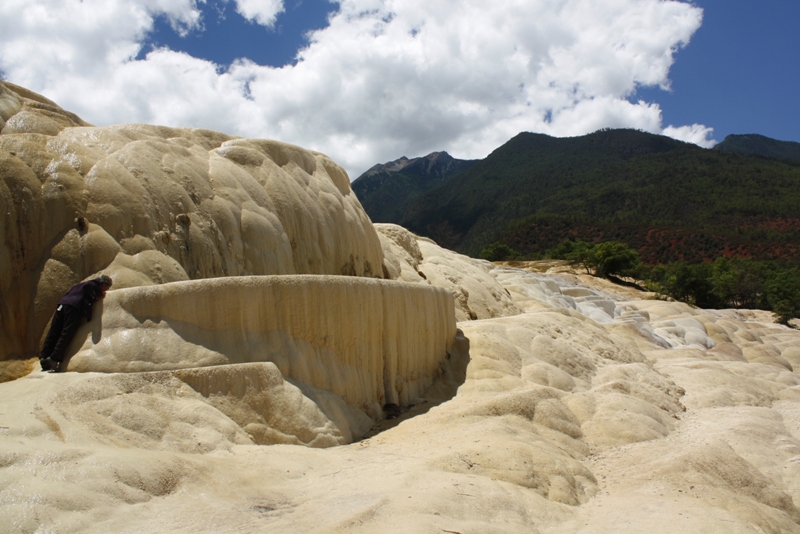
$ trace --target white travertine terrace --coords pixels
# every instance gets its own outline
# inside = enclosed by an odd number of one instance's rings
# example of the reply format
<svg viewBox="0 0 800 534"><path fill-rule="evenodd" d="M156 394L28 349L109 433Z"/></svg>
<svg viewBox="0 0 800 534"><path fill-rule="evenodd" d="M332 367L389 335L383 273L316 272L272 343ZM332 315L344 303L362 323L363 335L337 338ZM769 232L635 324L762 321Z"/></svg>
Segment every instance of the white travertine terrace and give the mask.
<svg viewBox="0 0 800 534"><path fill-rule="evenodd" d="M185 280L247 275L326 274L384 278L382 249L378 236L350 187L346 172L325 155L276 141L239 138L206 130L137 125L93 127L44 98L12 84L0 81L0 234L0 359L34 355L45 327L60 296L74 284L99 272L110 275L118 288Z"/></svg>
<svg viewBox="0 0 800 534"><path fill-rule="evenodd" d="M182 369L218 365L269 361L275 364L284 376L334 393L377 420L385 404L404 406L418 402L435 379L441 376L457 334L452 295L442 288L374 279L335 276L289 275L285 276L232 277L154 285L109 292L98 315L77 333L73 346L80 347L67 366L71 372L135 372Z"/></svg>
<svg viewBox="0 0 800 534"><path fill-rule="evenodd" d="M701 310L550 265L519 263L513 269L463 257L395 225L370 225L340 169L322 155L270 141L242 140L212 132L133 125L95 129L38 95L0 81L0 346L3 350L0 381L0 532L194 532L321 532L664 533L685 532L800 533L800 331L774 323L767 311ZM68 373L42 373L30 358L54 304L67 286L101 271L113 276L116 285L73 343ZM399 419L376 421L381 403L398 404Z"/></svg>
<svg viewBox="0 0 800 534"><path fill-rule="evenodd" d="M374 224L383 246L387 274L393 279L448 288L455 298L456 316L459 321L475 319L483 319L521 314L520 308L515 304L507 290L492 276L492 264L484 260L477 260L442 248L430 239L420 237L395 224Z"/></svg>

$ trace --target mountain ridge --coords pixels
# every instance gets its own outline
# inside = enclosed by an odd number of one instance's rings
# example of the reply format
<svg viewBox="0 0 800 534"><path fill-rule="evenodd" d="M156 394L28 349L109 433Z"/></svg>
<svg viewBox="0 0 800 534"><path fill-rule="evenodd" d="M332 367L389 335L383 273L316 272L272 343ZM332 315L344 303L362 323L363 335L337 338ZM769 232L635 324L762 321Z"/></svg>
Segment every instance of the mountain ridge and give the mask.
<svg viewBox="0 0 800 534"><path fill-rule="evenodd" d="M462 160L454 158L444 151L430 153L426 156L409 159L405 156L393 161L373 166L351 183L351 187L373 222L396 222L416 197L429 190L445 183L450 179L466 171L474 164L475 160Z"/></svg>
<svg viewBox="0 0 800 534"><path fill-rule="evenodd" d="M635 247L647 262L658 263L681 260L698 261L736 254L759 258L800 260L800 248L797 244L800 233L800 167L795 161L743 154L732 150L711 150L663 136L633 130L607 129L583 136L559 138L524 131L469 168L410 200L403 214L391 220L458 252L476 256L489 244L498 240L528 256L537 256L567 238L595 241L614 238ZM392 197L398 205L403 192L394 192ZM377 187L372 196L381 196ZM372 216L368 202L364 208Z"/></svg>
<svg viewBox="0 0 800 534"><path fill-rule="evenodd" d="M756 155L768 158L800 160L800 143L791 141L781 141L758 134L732 134L727 136L724 140L713 147L713 150L727 151L750 155Z"/></svg>

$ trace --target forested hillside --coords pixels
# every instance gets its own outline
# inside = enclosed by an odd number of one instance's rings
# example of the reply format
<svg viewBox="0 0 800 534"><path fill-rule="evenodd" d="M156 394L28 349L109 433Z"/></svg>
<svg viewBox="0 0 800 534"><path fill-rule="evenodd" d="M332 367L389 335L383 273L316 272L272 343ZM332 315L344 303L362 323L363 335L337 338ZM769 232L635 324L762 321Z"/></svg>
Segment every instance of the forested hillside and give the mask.
<svg viewBox="0 0 800 534"><path fill-rule="evenodd" d="M610 240L623 241L639 252L644 262L659 263L682 260L695 261L735 255L765 259L800 260L800 162L705 149L665 137L632 130L603 130L583 137L555 138L540 134L521 133L461 175L419 196L397 222L419 234L429 236L444 246L476 257L487 245L499 241L532 258L568 238L597 242Z"/></svg>
<svg viewBox="0 0 800 534"><path fill-rule="evenodd" d="M421 194L433 188L444 184L453 177L464 172L474 164L476 160L463 160L455 159L446 152L435 152L423 157L410 159L403 157L395 161L376 165L357 178L352 184L352 188L373 222L397 222L402 218L411 202Z"/></svg>
<svg viewBox="0 0 800 534"><path fill-rule="evenodd" d="M791 159L800 160L800 143L787 141L780 141L756 134L748 134L744 135L729 135L720 143L715 146L713 150L719 150L751 155L757 155L769 158L784 159Z"/></svg>

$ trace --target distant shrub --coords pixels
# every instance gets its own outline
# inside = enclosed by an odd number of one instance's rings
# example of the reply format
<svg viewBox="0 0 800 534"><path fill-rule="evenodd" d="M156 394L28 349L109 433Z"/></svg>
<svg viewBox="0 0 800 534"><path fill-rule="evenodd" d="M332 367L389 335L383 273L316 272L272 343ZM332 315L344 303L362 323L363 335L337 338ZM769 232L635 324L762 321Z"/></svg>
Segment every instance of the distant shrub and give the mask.
<svg viewBox="0 0 800 534"><path fill-rule="evenodd" d="M599 244L595 246L592 254L595 268L595 276L602 277L608 277L614 275L630 276L635 274L640 262L639 254L624 243L613 241L607 241Z"/></svg>
<svg viewBox="0 0 800 534"><path fill-rule="evenodd" d="M800 317L800 271L796 268L791 269L775 270L768 277L765 284L766 288L766 300L768 305L772 310L776 320L782 324L788 325L791 319Z"/></svg>
<svg viewBox="0 0 800 534"><path fill-rule="evenodd" d="M483 249L480 253L480 258L490 261L508 261L521 258L521 254L504 243L494 242Z"/></svg>
<svg viewBox="0 0 800 534"><path fill-rule="evenodd" d="M596 244L578 240L573 241L568 239L548 251L549 258L567 260L574 265L583 265L588 274L608 278L617 275L634 277L644 282L644 286L650 291L703 308L739 308L762 309L772 311L777 322L788 325L791 320L800 317L800 268L769 261L760 261L738 257L719 257L713 262L702 262L692 263L684 261L654 265L641 264L638 253L622 242L607 241Z"/></svg>
<svg viewBox="0 0 800 534"><path fill-rule="evenodd" d="M594 253L595 245L581 240L572 241L568 239L562 242L549 252L549 256L554 259L561 259L569 261L573 265L582 265L586 270L587 274L590 274L590 269L595 267Z"/></svg>

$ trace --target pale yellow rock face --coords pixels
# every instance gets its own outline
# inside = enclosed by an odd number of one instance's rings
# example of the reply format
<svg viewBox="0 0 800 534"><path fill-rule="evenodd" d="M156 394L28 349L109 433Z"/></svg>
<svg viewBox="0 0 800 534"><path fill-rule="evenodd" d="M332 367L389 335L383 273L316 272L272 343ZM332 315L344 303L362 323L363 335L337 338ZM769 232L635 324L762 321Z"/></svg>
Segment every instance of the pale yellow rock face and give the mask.
<svg viewBox="0 0 800 534"><path fill-rule="evenodd" d="M75 339L67 373L34 372L0 385L0 533L83 532L554 533L800 533L800 332L774 323L765 311L696 309L551 265L494 265L461 256L392 224L371 226L330 169L308 172L310 161L325 167L325 157L278 143L240 140L209 132L130 126L100 129L81 126L65 112L40 123L21 113L40 114L36 96L6 87L0 95L0 163L5 239L0 258L18 278L2 278L3 317L49 318L48 303L60 298L60 284L101 270L115 277L116 285ZM23 320L15 319L4 340L31 336ZM279 270L269 276L229 276L249 273L247 261ZM377 274L376 264L394 282L339 274ZM107 185L93 190L92 168ZM56 133L29 133L28 124ZM258 181L275 164L275 178ZM99 161L120 179L100 173Z"/></svg>
<svg viewBox="0 0 800 534"><path fill-rule="evenodd" d="M683 304L641 299L622 300L592 280L495 267L486 270L524 312L516 315L461 322L442 374L393 427L391 420L376 424L341 395L291 378L279 363L252 361L226 354L218 366L126 373L35 373L0 386L3 448L0 452L0 531L22 532L45 528L67 532L233 531L252 532L659 532L800 532L800 467L800 377L785 365L796 360L800 332L765 321L758 314L694 309ZM243 292L241 280L215 279L111 291L103 304L102 327L109 339L128 336L132 346L148 343L136 332L159 328L186 336L179 344L162 338L173 363L199 347L203 333L229 347L233 338L259 340L253 325L281 323L287 332L314 315L302 306L303 279L401 289L415 311L422 305L413 290L438 293L450 300L451 289L366 279L291 276L257 279ZM367 311L348 312L341 306L333 336L352 335L361 341L341 344L356 350L365 335L342 325L352 323L380 332ZM106 350L83 331L83 347L70 365L89 364L91 350ZM291 294L297 305L288 305L286 318L269 303ZM336 346L345 338L321 341L321 330L292 334ZM112 365L125 365L119 358L135 350L119 347L108 354ZM221 313L197 300L201 283ZM348 287L348 293L372 310L364 290ZM422 336L400 317L393 317L403 329ZM271 287L283 279L298 288ZM248 319L234 310L257 310ZM145 315L161 316L161 326Z"/></svg>
<svg viewBox="0 0 800 534"><path fill-rule="evenodd" d="M232 276L286 274L322 274L384 277L382 246L369 220L349 186L345 171L324 155L275 141L237 138L212 131L140 125L124 125L101 128L92 127L42 97L11 84L0 82L0 236L0 348L0 359L34 355L56 302L72 285L101 271L115 279L115 289L183 280Z"/></svg>
<svg viewBox="0 0 800 534"><path fill-rule="evenodd" d="M429 239L420 237L397 225L383 223L374 225L380 237L386 259L385 264L390 278L447 288L452 293L456 303L456 316L459 321L507 316L519 314L521 309L513 302L509 293L490 273L492 267L489 262L474 259L442 248Z"/></svg>
<svg viewBox="0 0 800 534"><path fill-rule="evenodd" d="M56 135L65 128L80 126L92 126L76 115L60 108L57 104L42 96L17 85L0 80L0 134L31 133L50 135Z"/></svg>
<svg viewBox="0 0 800 534"><path fill-rule="evenodd" d="M181 369L252 362L273 362L284 376L334 393L374 419L380 419L384 404L406 406L418 402L436 378L441 377L457 335L452 296L444 288L353 277L287 275L259 277L231 277L139 287L109 292L95 318L78 331L72 345L78 349L68 363L69 371L114 373Z"/></svg>

